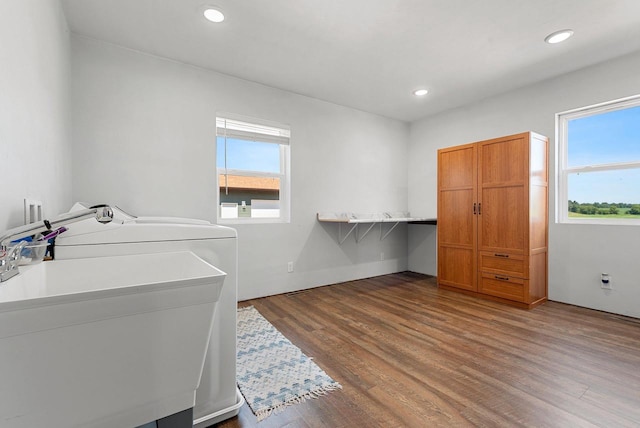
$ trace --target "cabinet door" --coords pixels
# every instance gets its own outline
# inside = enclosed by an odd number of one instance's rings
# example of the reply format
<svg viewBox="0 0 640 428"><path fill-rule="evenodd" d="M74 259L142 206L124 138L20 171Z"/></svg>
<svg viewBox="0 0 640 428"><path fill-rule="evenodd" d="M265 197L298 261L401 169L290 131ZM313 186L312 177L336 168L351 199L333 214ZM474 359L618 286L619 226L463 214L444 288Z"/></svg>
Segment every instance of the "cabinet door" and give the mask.
<svg viewBox="0 0 640 428"><path fill-rule="evenodd" d="M479 206L478 225L478 252L484 251L523 255L528 245L528 196L527 192L528 184L528 139L523 135L508 139L492 140L478 144L478 202Z"/></svg>
<svg viewBox="0 0 640 428"><path fill-rule="evenodd" d="M476 146L472 144L440 150L438 156L438 283L477 292L477 258L475 252L477 240L477 222L474 207L476 196L477 172L477 163Z"/></svg>

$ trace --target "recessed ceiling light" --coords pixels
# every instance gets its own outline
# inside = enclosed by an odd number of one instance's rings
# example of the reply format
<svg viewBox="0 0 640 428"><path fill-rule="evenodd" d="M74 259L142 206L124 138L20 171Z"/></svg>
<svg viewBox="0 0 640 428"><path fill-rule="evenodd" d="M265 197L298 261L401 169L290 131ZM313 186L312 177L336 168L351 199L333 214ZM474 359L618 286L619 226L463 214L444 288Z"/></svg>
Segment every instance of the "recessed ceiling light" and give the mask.
<svg viewBox="0 0 640 428"><path fill-rule="evenodd" d="M428 92L428 90L426 89L418 89L414 91L413 94L417 96L423 96L427 94Z"/></svg>
<svg viewBox="0 0 640 428"><path fill-rule="evenodd" d="M557 31L555 32L550 34L544 39L546 43L554 44L562 42L566 40L572 36L574 32L572 31L574 30L566 29L564 30Z"/></svg>
<svg viewBox="0 0 640 428"><path fill-rule="evenodd" d="M224 21L225 17L223 13L220 10L212 8L208 8L204 11L204 15L206 19L212 22L217 23Z"/></svg>

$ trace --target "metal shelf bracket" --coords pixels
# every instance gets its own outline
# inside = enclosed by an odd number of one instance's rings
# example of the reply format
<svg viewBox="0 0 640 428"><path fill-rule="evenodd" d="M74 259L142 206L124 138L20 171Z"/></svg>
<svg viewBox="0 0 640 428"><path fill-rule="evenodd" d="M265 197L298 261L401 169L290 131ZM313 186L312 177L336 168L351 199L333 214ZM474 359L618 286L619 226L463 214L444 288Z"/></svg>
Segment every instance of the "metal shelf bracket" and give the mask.
<svg viewBox="0 0 640 428"><path fill-rule="evenodd" d="M385 239L399 224L401 222L395 222L387 231L387 232L383 234L383 226L382 228L383 223L380 223L380 232L381 236L380 239L381 241Z"/></svg>
<svg viewBox="0 0 640 428"><path fill-rule="evenodd" d="M342 233L342 223L338 223L339 229L339 245L342 245L349 235L356 229L357 229L358 224L357 223L353 224L349 230L343 238Z"/></svg>
<svg viewBox="0 0 640 428"><path fill-rule="evenodd" d="M359 243L369 232L375 225L377 223L371 223L370 225L364 233L360 236L358 236L357 230L356 233L356 243Z"/></svg>

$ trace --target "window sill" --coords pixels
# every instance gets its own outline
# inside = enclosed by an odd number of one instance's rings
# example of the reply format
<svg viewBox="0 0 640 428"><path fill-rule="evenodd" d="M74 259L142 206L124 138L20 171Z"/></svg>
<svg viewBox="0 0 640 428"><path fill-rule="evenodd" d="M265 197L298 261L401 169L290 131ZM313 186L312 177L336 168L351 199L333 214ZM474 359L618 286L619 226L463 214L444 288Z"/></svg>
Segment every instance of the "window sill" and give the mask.
<svg viewBox="0 0 640 428"><path fill-rule="evenodd" d="M618 226L640 226L640 219L604 219L600 218L596 219L580 218L574 219L564 219L557 222L557 224L568 224L591 225Z"/></svg>

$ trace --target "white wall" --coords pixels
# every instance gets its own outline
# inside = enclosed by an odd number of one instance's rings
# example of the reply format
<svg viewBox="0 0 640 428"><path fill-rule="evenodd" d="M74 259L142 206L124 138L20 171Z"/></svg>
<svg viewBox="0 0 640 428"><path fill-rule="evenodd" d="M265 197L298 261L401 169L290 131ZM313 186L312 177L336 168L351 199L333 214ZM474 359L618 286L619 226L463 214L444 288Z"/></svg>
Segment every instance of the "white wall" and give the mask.
<svg viewBox="0 0 640 428"><path fill-rule="evenodd" d="M640 52L625 57L556 78L418 121L411 125L409 151L409 207L413 215L436 216L437 149L530 130L538 132L550 138L550 164L549 297L553 300L633 316L640 318L640 265L637 260L640 253L640 226L600 226L555 224L555 113L640 93ZM411 225L409 229L409 270L436 275L435 253L436 234L423 226ZM606 292L600 288L600 272L609 272L613 278L614 291Z"/></svg>
<svg viewBox="0 0 640 428"><path fill-rule="evenodd" d="M374 212L407 210L406 176L408 124L256 84L187 65L125 49L79 36L72 36L72 78L74 199L115 204L140 215L167 215L215 220L215 112L229 112L285 123L291 125L292 209L291 224L238 225L239 243L239 298L244 299L296 290L353 279L406 270L407 266L406 226L400 227L381 243L377 227L357 246L351 237L340 247L337 242L338 226L317 223L315 213L336 211ZM294 261L295 273L287 273L287 261ZM386 253L382 262L380 252Z"/></svg>
<svg viewBox="0 0 640 428"><path fill-rule="evenodd" d="M0 4L0 156L2 191L0 206L0 231L23 224L23 201L25 197L42 201L46 217L53 216L71 207L71 156L68 96L69 62L69 36L65 18L57 0L2 0Z"/></svg>

